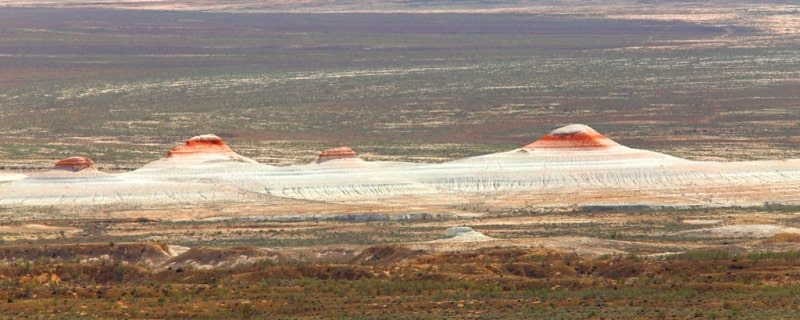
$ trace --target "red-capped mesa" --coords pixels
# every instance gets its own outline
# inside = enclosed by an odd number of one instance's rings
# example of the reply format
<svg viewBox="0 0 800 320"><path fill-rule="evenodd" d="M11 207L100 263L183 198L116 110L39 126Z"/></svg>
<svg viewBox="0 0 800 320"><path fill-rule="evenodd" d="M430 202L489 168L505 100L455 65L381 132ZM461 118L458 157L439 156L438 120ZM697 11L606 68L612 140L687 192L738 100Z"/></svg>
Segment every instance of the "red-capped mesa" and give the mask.
<svg viewBox="0 0 800 320"><path fill-rule="evenodd" d="M317 163L320 163L332 160L343 159L357 159L358 157L356 152L350 148L346 147L336 147L338 148L333 148L325 150L318 155Z"/></svg>
<svg viewBox="0 0 800 320"><path fill-rule="evenodd" d="M202 154L230 154L234 153L218 136L211 134L205 134L203 135L195 136L186 141L186 145L175 147L168 152L167 157L168 158L197 155Z"/></svg>
<svg viewBox="0 0 800 320"><path fill-rule="evenodd" d="M535 149L595 149L612 147L621 145L599 133L590 127L582 124L572 124L552 131L543 137L536 141L522 148L530 150Z"/></svg>
<svg viewBox="0 0 800 320"><path fill-rule="evenodd" d="M77 172L89 169L96 169L95 164L90 158L78 156L74 156L59 161L54 165L53 170L59 170L73 172Z"/></svg>

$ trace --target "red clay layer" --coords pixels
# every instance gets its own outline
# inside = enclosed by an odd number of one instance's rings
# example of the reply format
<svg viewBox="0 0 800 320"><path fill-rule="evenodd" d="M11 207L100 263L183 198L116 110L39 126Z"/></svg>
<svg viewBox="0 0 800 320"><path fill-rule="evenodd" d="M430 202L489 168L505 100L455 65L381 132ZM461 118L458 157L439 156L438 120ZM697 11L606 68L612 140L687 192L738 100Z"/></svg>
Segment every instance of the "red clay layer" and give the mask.
<svg viewBox="0 0 800 320"><path fill-rule="evenodd" d="M524 147L526 149L587 149L604 148L614 146L620 146L616 142L595 131L589 127L581 125L573 125L555 130L536 141Z"/></svg>
<svg viewBox="0 0 800 320"><path fill-rule="evenodd" d="M339 159L356 158L358 157L357 153L350 148L346 147L340 147L328 149L319 154L317 162L322 162L330 160Z"/></svg>
<svg viewBox="0 0 800 320"><path fill-rule="evenodd" d="M222 139L214 135L203 135L194 137L188 140L184 146L178 146L170 150L167 155L167 158L186 156L201 154L215 154L234 153L222 140Z"/></svg>
<svg viewBox="0 0 800 320"><path fill-rule="evenodd" d="M90 158L84 157L74 156L76 157L70 157L59 161L54 165L53 170L63 170L72 172L76 172L95 167L94 162Z"/></svg>

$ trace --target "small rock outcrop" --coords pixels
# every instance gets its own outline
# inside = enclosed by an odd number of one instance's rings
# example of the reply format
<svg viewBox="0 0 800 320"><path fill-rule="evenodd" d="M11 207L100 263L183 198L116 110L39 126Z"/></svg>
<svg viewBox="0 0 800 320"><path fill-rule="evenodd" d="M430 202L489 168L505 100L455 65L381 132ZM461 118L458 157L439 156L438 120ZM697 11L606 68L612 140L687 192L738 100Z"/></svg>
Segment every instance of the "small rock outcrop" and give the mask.
<svg viewBox="0 0 800 320"><path fill-rule="evenodd" d="M57 161L51 170L38 174L33 175L27 178L29 179L38 181L52 179L81 179L104 178L109 176L96 168L95 163L90 158L81 156L74 156Z"/></svg>
<svg viewBox="0 0 800 320"><path fill-rule="evenodd" d="M55 164L52 170L64 171L73 172L79 172L85 170L96 170L95 164L90 158L78 156L73 156L59 161Z"/></svg>
<svg viewBox="0 0 800 320"><path fill-rule="evenodd" d="M345 169L364 168L367 166L365 161L359 158L357 153L350 148L346 147L338 147L325 150L318 155L317 161L312 164L316 167L328 169Z"/></svg>
<svg viewBox="0 0 800 320"><path fill-rule="evenodd" d="M493 238L486 236L480 232L476 232L473 228L464 226L460 226L456 227L450 227L445 230L445 241L456 241L460 242L479 241L492 240Z"/></svg>
<svg viewBox="0 0 800 320"><path fill-rule="evenodd" d="M590 127L582 124L571 124L552 131L543 137L536 141L523 147L523 149L531 150L534 149L595 149L612 147L621 145L599 133Z"/></svg>
<svg viewBox="0 0 800 320"><path fill-rule="evenodd" d="M356 152L350 148L346 147L336 147L338 148L333 148L325 150L318 155L317 163L320 163L332 160L345 159L358 159L358 156Z"/></svg>
<svg viewBox="0 0 800 320"><path fill-rule="evenodd" d="M445 232L445 236L446 238L450 238L469 233L475 232L473 228L464 226L460 226L458 227L451 227L446 229Z"/></svg>

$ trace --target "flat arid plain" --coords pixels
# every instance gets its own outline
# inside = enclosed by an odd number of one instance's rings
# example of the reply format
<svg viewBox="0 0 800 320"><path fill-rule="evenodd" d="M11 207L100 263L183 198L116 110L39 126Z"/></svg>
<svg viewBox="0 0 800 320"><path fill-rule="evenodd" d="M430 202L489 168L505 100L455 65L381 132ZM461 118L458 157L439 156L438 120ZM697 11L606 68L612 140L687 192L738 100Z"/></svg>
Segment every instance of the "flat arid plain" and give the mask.
<svg viewBox="0 0 800 320"><path fill-rule="evenodd" d="M639 319L662 318L798 318L800 306L800 7L788 1L741 2L737 1L611 1L604 3L577 1L286 1L0 1L0 315L4 318L293 318L468 318Z"/></svg>

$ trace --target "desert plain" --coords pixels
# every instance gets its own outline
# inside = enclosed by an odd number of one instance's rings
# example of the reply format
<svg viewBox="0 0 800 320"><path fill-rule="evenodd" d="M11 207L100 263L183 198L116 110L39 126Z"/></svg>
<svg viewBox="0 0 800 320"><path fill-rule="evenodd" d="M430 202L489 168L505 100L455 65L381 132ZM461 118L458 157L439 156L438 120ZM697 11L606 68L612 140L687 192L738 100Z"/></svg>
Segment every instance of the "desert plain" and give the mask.
<svg viewBox="0 0 800 320"><path fill-rule="evenodd" d="M0 1L0 315L6 318L414 318L534 318L573 319L794 318L798 316L800 237L800 7L787 1L536 2L208 1Z"/></svg>

